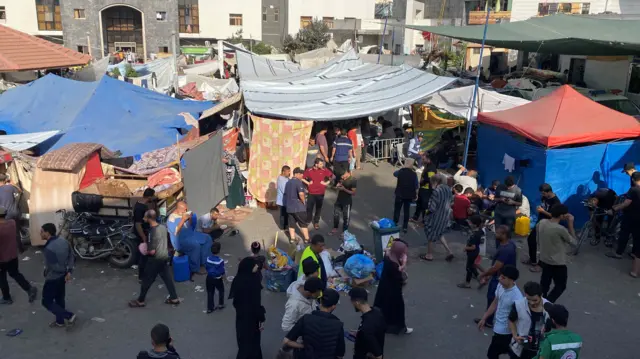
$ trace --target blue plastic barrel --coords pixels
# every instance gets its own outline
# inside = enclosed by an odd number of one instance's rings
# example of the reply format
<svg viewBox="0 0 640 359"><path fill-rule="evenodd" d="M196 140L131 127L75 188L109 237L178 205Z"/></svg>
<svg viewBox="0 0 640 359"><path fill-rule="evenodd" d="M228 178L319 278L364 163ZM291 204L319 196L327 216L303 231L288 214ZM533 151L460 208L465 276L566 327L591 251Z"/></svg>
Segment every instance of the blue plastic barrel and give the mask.
<svg viewBox="0 0 640 359"><path fill-rule="evenodd" d="M173 257L173 273L175 282L182 282L190 280L190 274L189 261L188 256L184 255L186 256Z"/></svg>

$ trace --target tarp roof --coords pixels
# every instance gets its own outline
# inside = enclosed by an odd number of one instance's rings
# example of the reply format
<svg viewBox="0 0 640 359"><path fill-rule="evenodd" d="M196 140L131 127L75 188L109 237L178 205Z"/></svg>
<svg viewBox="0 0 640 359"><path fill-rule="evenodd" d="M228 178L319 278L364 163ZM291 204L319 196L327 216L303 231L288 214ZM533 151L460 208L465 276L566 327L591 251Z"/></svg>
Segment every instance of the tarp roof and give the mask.
<svg viewBox="0 0 640 359"><path fill-rule="evenodd" d="M597 18L587 16L558 14L544 17L535 17L521 21L488 25L485 45L534 52L555 53L577 55L601 55L605 56L624 55L640 55L640 38L636 35L640 33L640 21L634 20L616 20ZM469 26L406 26L412 29L423 31L471 42L480 43L483 37L484 25Z"/></svg>
<svg viewBox="0 0 640 359"><path fill-rule="evenodd" d="M10 135L6 135L0 136L0 147L12 151L21 151L29 149L38 145L48 140L53 137L59 133L59 131L46 131L44 132L28 133L22 134Z"/></svg>
<svg viewBox="0 0 640 359"><path fill-rule="evenodd" d="M567 85L564 85L557 90L548 95L530 103L507 110L489 113L478 113L478 122L489 124L518 134L548 147L640 137L640 123L635 118L608 108L586 97Z"/></svg>
<svg viewBox="0 0 640 359"><path fill-rule="evenodd" d="M39 131L61 131L60 137L52 148L59 148L68 143L85 142L99 143L112 150L120 150L124 156L139 154L175 143L177 128L189 128L184 119L179 113L188 112L198 119L199 113L212 106L212 102L182 101L105 76L99 82L83 82L66 79L53 75L48 75L40 79L23 86L8 91L0 96L0 128L10 134L21 134Z"/></svg>
<svg viewBox="0 0 640 359"><path fill-rule="evenodd" d="M257 56L237 53L239 70L241 77L240 84L246 106L251 112L265 116L293 119L326 121L357 118L402 107L416 102L453 82L455 78L441 77L406 66L391 66L363 63L357 56L356 52L352 50L342 56L333 59L317 68L297 71L283 64L276 72L272 64Z"/></svg>
<svg viewBox="0 0 640 359"><path fill-rule="evenodd" d="M60 68L83 65L87 64L92 58L88 55L79 53L70 49L54 43L16 30L0 24L0 72L8 72Z"/></svg>
<svg viewBox="0 0 640 359"><path fill-rule="evenodd" d="M475 86L471 85L469 86L461 87L437 92L423 100L424 103L438 108L460 117L467 118L470 110L473 92ZM483 112L492 112L506 110L511 108L529 103L531 101L479 88L475 110L472 119L475 119L479 110Z"/></svg>

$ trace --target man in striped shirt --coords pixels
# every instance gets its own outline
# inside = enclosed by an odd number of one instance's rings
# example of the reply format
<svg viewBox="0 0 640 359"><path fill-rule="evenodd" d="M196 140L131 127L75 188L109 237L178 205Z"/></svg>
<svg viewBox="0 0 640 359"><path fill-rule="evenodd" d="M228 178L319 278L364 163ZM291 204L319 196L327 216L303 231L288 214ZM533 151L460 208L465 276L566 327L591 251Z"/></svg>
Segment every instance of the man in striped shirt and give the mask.
<svg viewBox="0 0 640 359"><path fill-rule="evenodd" d="M539 351L536 359L579 359L582 345L582 339L578 334L574 333L567 329L569 315L568 311L564 306L547 302L544 306L545 311L547 312L550 318L552 326L552 330L545 334L545 339L541 342Z"/></svg>
<svg viewBox="0 0 640 359"><path fill-rule="evenodd" d="M336 138L334 142L331 157L331 161L334 167L334 173L336 177L336 184L338 183L344 173L346 173L349 168L349 164L354 156L353 151L353 145L351 141L344 133L340 128L336 128Z"/></svg>

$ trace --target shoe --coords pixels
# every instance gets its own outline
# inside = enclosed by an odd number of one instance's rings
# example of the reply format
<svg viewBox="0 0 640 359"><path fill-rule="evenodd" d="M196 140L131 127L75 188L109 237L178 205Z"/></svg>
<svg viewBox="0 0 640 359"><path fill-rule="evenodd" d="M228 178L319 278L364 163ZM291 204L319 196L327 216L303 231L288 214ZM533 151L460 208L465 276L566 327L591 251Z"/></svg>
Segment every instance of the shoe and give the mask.
<svg viewBox="0 0 640 359"><path fill-rule="evenodd" d="M412 328L407 327L408 328L405 328L404 334L410 334L415 330Z"/></svg>
<svg viewBox="0 0 640 359"><path fill-rule="evenodd" d="M207 310L206 313L209 314L210 314L214 311L215 311L216 308L212 309L214 310Z"/></svg>
<svg viewBox="0 0 640 359"><path fill-rule="evenodd" d="M408 229L404 228L403 231L403 232L405 235L408 231Z"/></svg>
<svg viewBox="0 0 640 359"><path fill-rule="evenodd" d="M614 252L607 252L609 253L604 254L608 257L616 259L621 259L622 257L622 256Z"/></svg>
<svg viewBox="0 0 640 359"><path fill-rule="evenodd" d="M72 327L75 323L77 318L75 314L73 314L70 318L65 320L65 323L67 327Z"/></svg>
<svg viewBox="0 0 640 359"><path fill-rule="evenodd" d="M13 301L10 299L1 299L0 301L0 305L9 305L13 304Z"/></svg>
<svg viewBox="0 0 640 359"><path fill-rule="evenodd" d="M54 321L49 324L50 329L51 328L64 328L65 326L64 322L63 324L58 323L55 321Z"/></svg>
<svg viewBox="0 0 640 359"><path fill-rule="evenodd" d="M33 303L36 299L37 297L38 291L36 287L32 286L29 291L28 293L28 297L29 303Z"/></svg>
<svg viewBox="0 0 640 359"><path fill-rule="evenodd" d="M220 305L216 307L216 310L221 310L225 308L225 305Z"/></svg>

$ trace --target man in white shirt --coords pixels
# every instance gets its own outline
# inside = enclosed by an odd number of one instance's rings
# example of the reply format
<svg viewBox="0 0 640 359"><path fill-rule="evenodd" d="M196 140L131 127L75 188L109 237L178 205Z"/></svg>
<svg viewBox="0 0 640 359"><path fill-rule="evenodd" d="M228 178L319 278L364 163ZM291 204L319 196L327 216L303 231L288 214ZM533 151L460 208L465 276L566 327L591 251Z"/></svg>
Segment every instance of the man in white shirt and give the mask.
<svg viewBox="0 0 640 359"><path fill-rule="evenodd" d="M216 208L212 208L209 213L203 215L198 218L197 226L196 231L209 234L213 240L219 238L223 233L225 228L223 228L219 225L216 222L220 215L220 211Z"/></svg>
<svg viewBox="0 0 640 359"><path fill-rule="evenodd" d="M457 184L461 184L463 187L463 192L467 188L472 188L474 192L476 191L478 186L477 181L478 172L474 170L467 171L465 167L459 164L458 170L454 176L454 180ZM466 171L467 172L466 176L461 174Z"/></svg>

